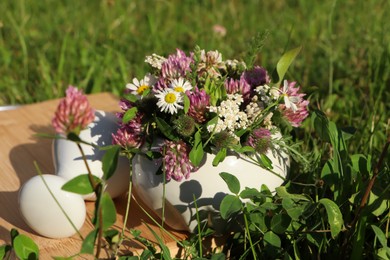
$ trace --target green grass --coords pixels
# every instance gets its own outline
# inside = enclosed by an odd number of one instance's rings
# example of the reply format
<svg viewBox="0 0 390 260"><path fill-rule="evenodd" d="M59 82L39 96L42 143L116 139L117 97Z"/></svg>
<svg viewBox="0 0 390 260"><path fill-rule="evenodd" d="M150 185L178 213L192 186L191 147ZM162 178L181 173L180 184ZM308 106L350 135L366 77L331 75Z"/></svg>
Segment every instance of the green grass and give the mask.
<svg viewBox="0 0 390 260"><path fill-rule="evenodd" d="M284 50L303 45L302 52L289 71L290 76L298 81L311 96L311 106L320 108L341 126L353 125L358 128L359 141L355 143L353 149L372 152L379 148L384 139L389 117L390 39L390 20L390 4L387 0L379 1L307 1L303 0L277 1L220 1L182 0L166 1L123 1L107 0L97 1L5 0L0 2L0 104L31 103L63 96L67 85L72 84L82 88L88 93L107 91L120 95L126 83L134 77L140 77L145 71L144 57L153 53L165 55L179 48L190 51L196 44L205 49L218 49L228 58L243 58L247 49L249 40L259 32L269 31L269 35L257 62L271 71ZM216 23L227 28L227 35L221 38L211 29Z"/></svg>
<svg viewBox="0 0 390 260"><path fill-rule="evenodd" d="M371 156L376 161L390 131L390 0L331 0L325 1L301 0L260 1L252 0L193 0L151 1L142 0L126 1L115 0L87 1L71 0L65 1L43 0L1 0L0 5L0 105L17 103L26 104L61 97L69 84L83 88L86 93L109 91L119 96L127 83L134 77L141 77L147 68L143 61L145 56L154 53L165 55L171 53L177 48L187 51L198 45L202 48L210 50L217 49L224 54L224 58L244 58L250 39L258 33L269 32L265 45L257 58L257 62L271 71L284 51L299 46L303 47L301 52L289 70L287 77L297 80L309 96L311 110L319 108L340 127L352 126L357 130L348 143L351 154L361 153ZM304 141L304 150L308 153L315 153L319 146L313 138L312 121L308 120L304 127L295 131L295 135ZM213 25L223 25L228 31L223 37L213 32ZM388 155L384 162L389 166L390 160ZM310 169L317 173L321 169Z"/></svg>

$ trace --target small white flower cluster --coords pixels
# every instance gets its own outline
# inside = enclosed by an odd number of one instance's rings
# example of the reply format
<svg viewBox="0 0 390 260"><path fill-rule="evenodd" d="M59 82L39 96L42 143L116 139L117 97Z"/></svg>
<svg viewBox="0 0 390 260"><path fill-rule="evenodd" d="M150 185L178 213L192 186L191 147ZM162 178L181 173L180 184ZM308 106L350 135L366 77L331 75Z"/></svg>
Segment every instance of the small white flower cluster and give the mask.
<svg viewBox="0 0 390 260"><path fill-rule="evenodd" d="M162 65L166 60L166 58L156 54L152 54L151 56L146 56L145 61L145 62L149 64L153 67L160 70L162 66Z"/></svg>
<svg viewBox="0 0 390 260"><path fill-rule="evenodd" d="M261 113L262 110L264 109L263 102L259 102L258 97L257 95L256 95L252 97L251 102L246 106L246 110L248 120L250 125L254 123L257 118Z"/></svg>
<svg viewBox="0 0 390 260"><path fill-rule="evenodd" d="M240 67L244 68L245 69L247 67L245 63L246 62L236 60L236 59L232 60L225 60L225 65L232 70L236 70Z"/></svg>
<svg viewBox="0 0 390 260"><path fill-rule="evenodd" d="M260 97L260 101L264 103L264 106L268 106L271 102L276 100L279 98L280 94L277 88L271 87L267 85L264 85L256 87L255 91L257 92L259 97Z"/></svg>
<svg viewBox="0 0 390 260"><path fill-rule="evenodd" d="M216 112L218 115L218 122L214 125L209 125L207 129L210 132L216 132L227 131L232 132L236 130L248 127L248 118L246 113L240 110L240 106L243 102L242 94L228 94L227 99L221 102L220 106L216 107L214 106L210 106L209 111L212 112Z"/></svg>
<svg viewBox="0 0 390 260"><path fill-rule="evenodd" d="M253 124L257 120L264 109L266 107L273 101L277 100L279 98L280 94L278 89L271 87L267 85L258 86L255 90L258 95L253 96L250 103L246 107L245 112L246 110L249 125ZM264 126L268 128L272 128L272 122L271 120L273 113L269 113L263 120Z"/></svg>

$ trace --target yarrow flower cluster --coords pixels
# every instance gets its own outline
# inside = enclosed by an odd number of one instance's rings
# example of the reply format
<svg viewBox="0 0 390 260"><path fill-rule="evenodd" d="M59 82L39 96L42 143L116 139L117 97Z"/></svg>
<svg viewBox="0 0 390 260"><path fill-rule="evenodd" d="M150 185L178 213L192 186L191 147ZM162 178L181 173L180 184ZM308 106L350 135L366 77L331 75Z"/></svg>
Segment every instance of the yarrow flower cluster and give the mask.
<svg viewBox="0 0 390 260"><path fill-rule="evenodd" d="M113 134L113 142L134 153L142 153L155 159L160 157L167 181L172 180L178 181L189 178L191 173L196 171L201 161L198 156L208 152L242 151L249 153L265 153L273 147L273 134L279 132L281 127L286 125L280 121L288 122L293 127L298 127L308 115L308 101L304 99L305 94L300 92L296 82L286 80L273 83L266 69L236 60L225 60L219 51L207 51L197 48L188 54L181 50L165 57L156 54L146 57L145 62L151 66L151 71L142 78L134 78L126 87L125 95L120 104L122 111L117 115L121 120L118 132ZM156 145L160 148L150 153L150 149Z"/></svg>

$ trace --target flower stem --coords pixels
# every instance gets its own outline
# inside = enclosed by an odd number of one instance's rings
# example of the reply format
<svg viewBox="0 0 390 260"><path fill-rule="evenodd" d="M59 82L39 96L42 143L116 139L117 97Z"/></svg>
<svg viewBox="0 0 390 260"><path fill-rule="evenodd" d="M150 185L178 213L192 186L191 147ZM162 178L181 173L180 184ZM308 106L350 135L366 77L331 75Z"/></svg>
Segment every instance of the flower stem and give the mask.
<svg viewBox="0 0 390 260"><path fill-rule="evenodd" d="M248 235L248 239L250 244L252 253L253 255L253 259L257 259L257 255L255 251L253 243L251 238L248 222L247 218L244 207L242 210L244 212L243 215L245 223L245 228Z"/></svg>
<svg viewBox="0 0 390 260"><path fill-rule="evenodd" d="M128 191L127 202L125 213L125 215L123 225L121 232L120 240L119 241L116 250L115 255L117 255L120 247L124 239L125 233L126 228L128 219L130 206L131 202L132 192L132 183L133 185L132 178L132 166L131 161L132 157L130 152L127 152L127 157L130 161L130 168L129 175L130 179Z"/></svg>
<svg viewBox="0 0 390 260"><path fill-rule="evenodd" d="M86 157L81 145L79 142L76 142L76 143L81 154L87 170L89 180L92 187L97 197L96 191L97 185L94 179L88 163L86 159Z"/></svg>
<svg viewBox="0 0 390 260"><path fill-rule="evenodd" d="M101 183L97 184L93 176L88 163L84 152L80 143L81 142L76 142L77 145L81 154L86 167L87 168L88 176L90 183L94 191L96 198L99 202L97 206L98 222L99 220L98 227L97 248L96 254L96 258L99 258L103 234L103 226L102 209L100 205L101 197L103 193L102 189L102 185Z"/></svg>

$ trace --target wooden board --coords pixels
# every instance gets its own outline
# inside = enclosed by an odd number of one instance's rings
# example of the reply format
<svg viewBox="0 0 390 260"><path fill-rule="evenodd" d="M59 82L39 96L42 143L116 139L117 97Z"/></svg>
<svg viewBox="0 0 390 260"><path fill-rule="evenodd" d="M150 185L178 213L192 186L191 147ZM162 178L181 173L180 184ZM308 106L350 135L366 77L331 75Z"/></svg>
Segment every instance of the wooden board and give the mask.
<svg viewBox="0 0 390 260"><path fill-rule="evenodd" d="M9 244L11 239L9 233L12 228L16 228L20 233L28 235L37 243L40 249L40 259L49 259L53 256L71 256L79 252L81 245L81 239L76 235L70 238L62 239L48 239L37 234L26 225L19 211L18 202L18 193L21 186L29 179L37 174L34 165L35 160L44 174L54 174L54 167L52 159L52 140L33 136L37 133L55 133L50 123L59 100L52 100L41 103L23 106L14 110L0 112L0 239L0 245L5 243ZM143 237L156 241L144 223L150 225L165 241L174 252L178 250L173 239L161 231L140 208L133 199L131 203L129 222L126 227L141 230ZM95 109L111 112L118 111L118 99L111 94L103 93L88 96L89 101ZM121 229L123 225L123 221L127 198L124 196L115 200L117 208L117 221L114 227ZM93 214L94 206L92 202L87 202L87 219L80 232L85 237L92 229L90 219ZM125 244L121 250L123 252L133 252L140 251L142 247L133 241ZM170 231L178 239L184 239L187 234Z"/></svg>

